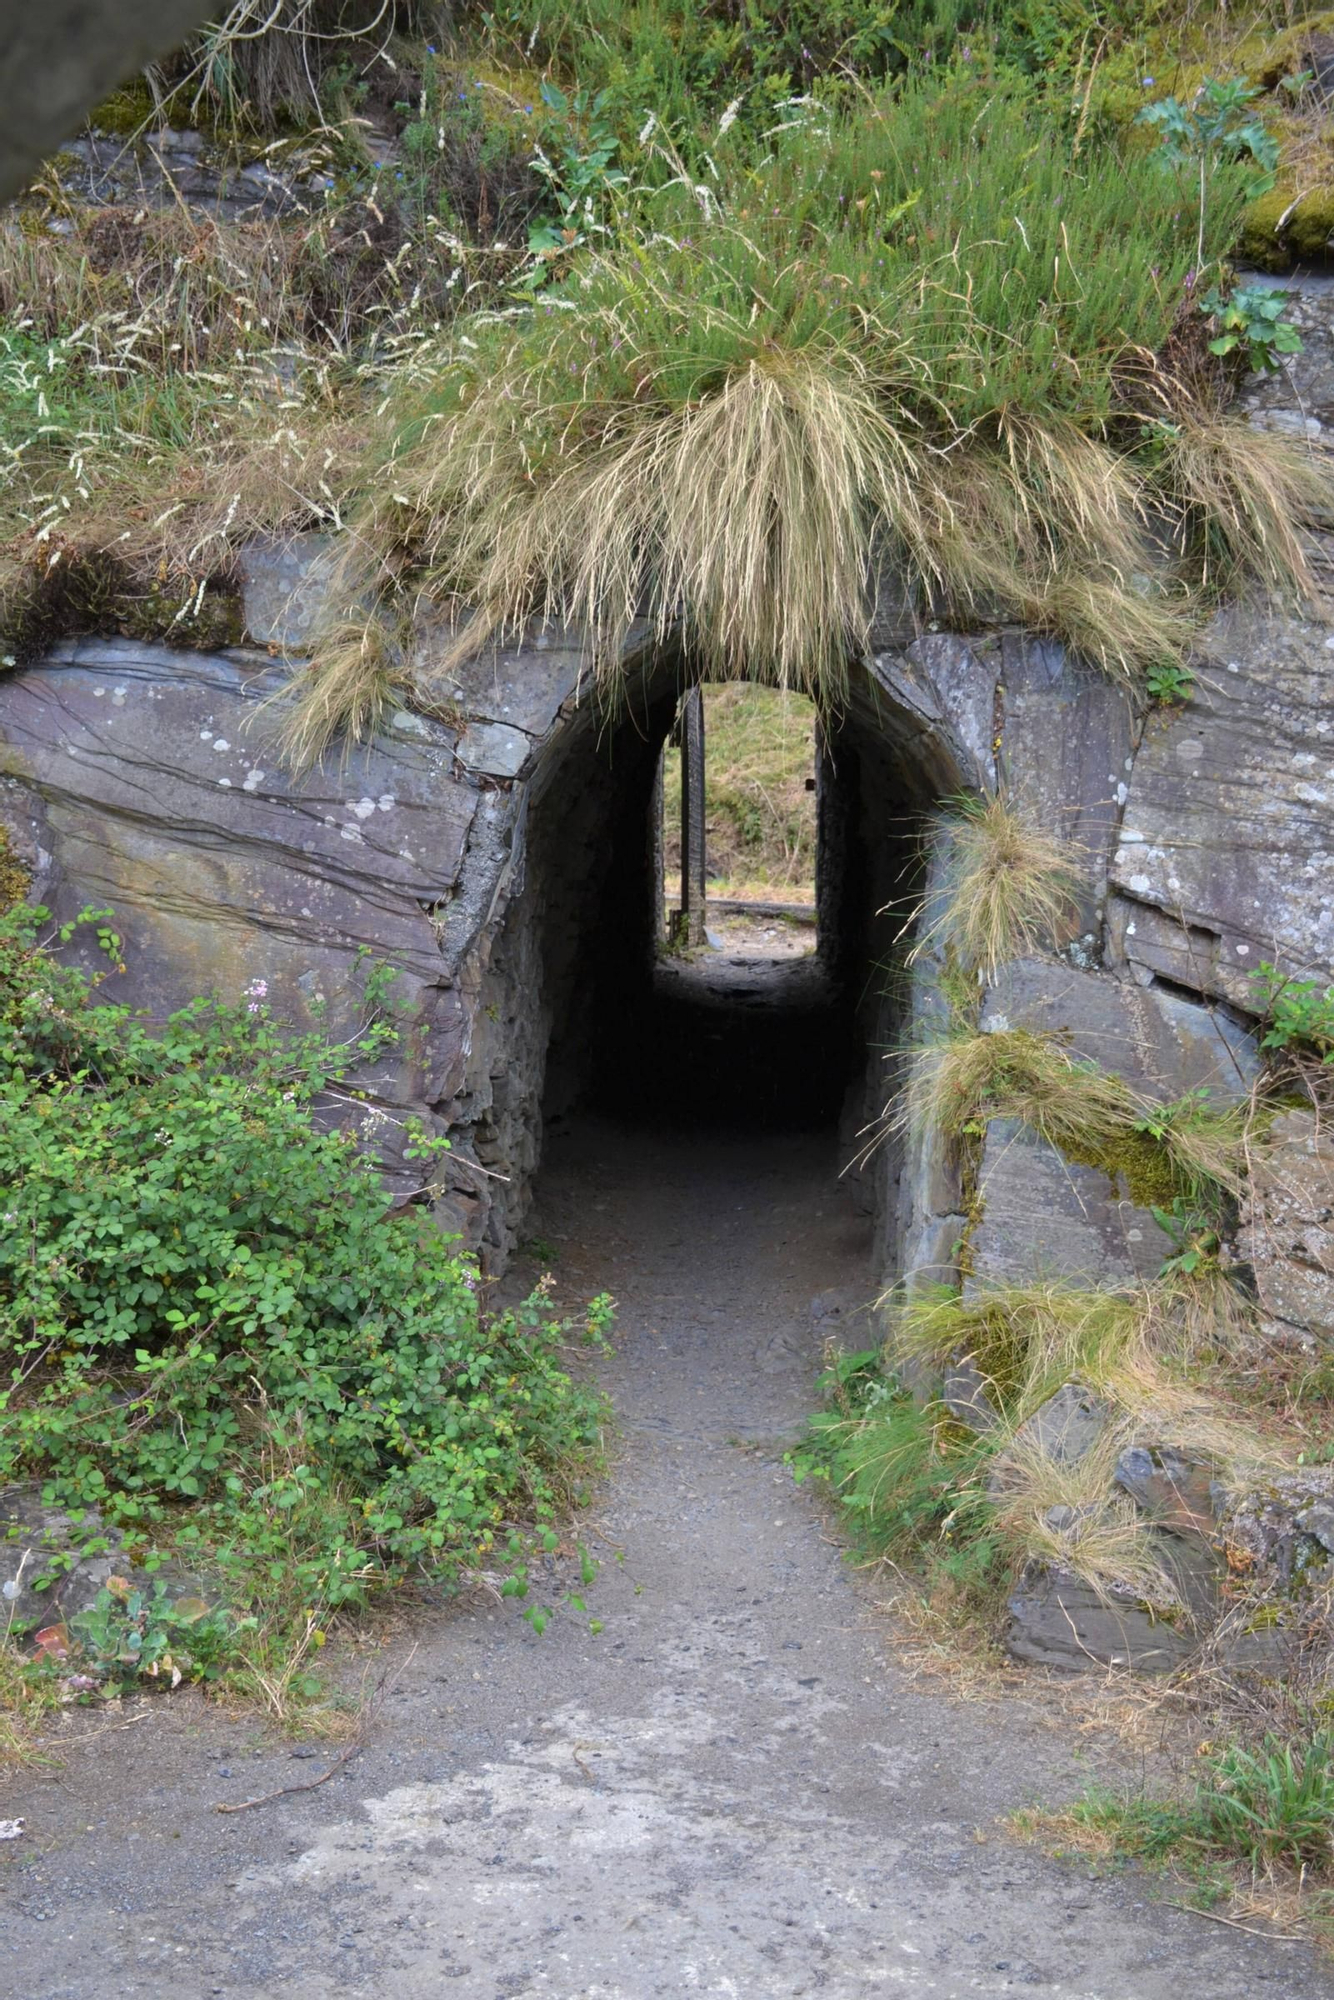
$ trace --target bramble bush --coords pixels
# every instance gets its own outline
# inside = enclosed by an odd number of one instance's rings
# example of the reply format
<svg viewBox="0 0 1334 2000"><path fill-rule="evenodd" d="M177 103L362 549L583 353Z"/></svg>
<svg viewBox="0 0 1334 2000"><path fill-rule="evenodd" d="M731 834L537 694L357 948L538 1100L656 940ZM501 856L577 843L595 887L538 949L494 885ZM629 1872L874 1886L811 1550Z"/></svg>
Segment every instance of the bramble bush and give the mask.
<svg viewBox="0 0 1334 2000"><path fill-rule="evenodd" d="M317 1102L398 1037L387 1007L393 974L381 968L368 975L366 1025L344 1045L279 1025L256 982L240 1005L200 999L159 1025L96 997L97 980L56 960L41 941L46 912L20 909L0 919L0 1481L38 1476L52 1503L99 1512L147 1545L206 1554L230 1574L240 1597L270 1584L323 1611L413 1571L448 1577L489 1560L519 1562L531 1531L549 1528L596 1452L603 1406L561 1366L567 1333L539 1291L517 1309L490 1315L479 1309L476 1268L415 1208L388 1215L380 1181L346 1132L321 1129ZM415 1132L407 1149L426 1169L442 1143ZM600 1341L610 1308L604 1299L590 1306L586 1337ZM120 941L103 924L102 946L116 957Z"/></svg>

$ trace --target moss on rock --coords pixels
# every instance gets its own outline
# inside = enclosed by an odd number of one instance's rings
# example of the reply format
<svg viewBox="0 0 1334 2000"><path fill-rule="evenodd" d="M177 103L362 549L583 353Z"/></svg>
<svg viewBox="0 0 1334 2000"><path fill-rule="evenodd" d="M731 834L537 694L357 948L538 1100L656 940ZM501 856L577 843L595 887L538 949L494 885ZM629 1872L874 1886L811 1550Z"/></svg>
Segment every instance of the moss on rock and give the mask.
<svg viewBox="0 0 1334 2000"><path fill-rule="evenodd" d="M0 913L26 901L31 887L31 875L15 851L8 829L0 822Z"/></svg>
<svg viewBox="0 0 1334 2000"><path fill-rule="evenodd" d="M1149 1133L1126 1130L1112 1138L1083 1147L1068 1140L1062 1144L1061 1151L1072 1163L1106 1173L1114 1184L1123 1185L1131 1200L1140 1208L1164 1207L1170 1210L1174 1197L1184 1192L1182 1179L1175 1170L1168 1149Z"/></svg>
<svg viewBox="0 0 1334 2000"><path fill-rule="evenodd" d="M1326 186L1299 195L1292 187L1278 187L1253 202L1243 214L1238 250L1241 261L1270 272L1286 272L1294 262L1321 262L1328 258L1334 248L1334 186Z"/></svg>
<svg viewBox="0 0 1334 2000"><path fill-rule="evenodd" d="M217 650L242 643L245 635L242 604L237 580L224 571L200 580L189 597L180 583L169 584L137 574L109 550L69 548L60 552L61 560L36 562L21 570L0 594L0 641L14 665L21 666L40 658L56 641L73 637L109 634L172 643L200 650Z"/></svg>

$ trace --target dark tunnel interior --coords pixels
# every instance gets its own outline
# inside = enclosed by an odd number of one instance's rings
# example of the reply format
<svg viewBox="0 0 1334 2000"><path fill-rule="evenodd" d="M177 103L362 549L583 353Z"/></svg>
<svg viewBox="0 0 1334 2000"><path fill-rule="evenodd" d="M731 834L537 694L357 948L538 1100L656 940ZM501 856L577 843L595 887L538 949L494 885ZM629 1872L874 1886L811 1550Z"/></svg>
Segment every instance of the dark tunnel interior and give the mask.
<svg viewBox="0 0 1334 2000"><path fill-rule="evenodd" d="M829 1128L852 1140L883 1105L886 1049L894 1044L905 921L920 890L923 818L944 789L939 774L914 769L870 682L820 725L816 762L818 945L813 953L774 964L740 963L708 949L682 957L665 952L661 936L661 881L653 821L659 760L691 676L680 660L647 666L613 717L591 703L576 715L535 788L526 835L521 909L537 931L526 960L540 979L546 1054L543 1118L548 1131L583 1109L631 1122L730 1132Z"/></svg>

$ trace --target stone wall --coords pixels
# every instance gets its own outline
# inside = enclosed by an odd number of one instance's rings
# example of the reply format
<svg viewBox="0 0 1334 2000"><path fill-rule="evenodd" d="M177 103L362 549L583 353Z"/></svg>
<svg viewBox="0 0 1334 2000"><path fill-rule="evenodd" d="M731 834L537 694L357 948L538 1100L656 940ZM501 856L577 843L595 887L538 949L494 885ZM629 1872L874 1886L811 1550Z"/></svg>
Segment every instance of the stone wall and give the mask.
<svg viewBox="0 0 1334 2000"><path fill-rule="evenodd" d="M546 631L468 664L448 690L454 723L401 709L375 741L300 779L283 769L269 700L284 681L268 647L300 642L324 551L315 538L307 548L252 551L246 612L254 645L214 656L112 638L71 642L0 682L0 812L40 897L63 920L87 905L115 908L129 970L108 987L161 1014L203 990L233 994L260 977L283 1012L343 1029L355 1020L367 952L393 960L411 1032L373 1078L360 1120L402 1197L418 1185L401 1152L401 1117L411 1111L452 1136L442 1216L500 1263L515 1235L538 1150L548 1042L564 1067L555 1096L568 1103L580 1085L579 1023L617 942L589 932L609 868L623 864L649 778L648 740L676 699L680 662L635 656L635 697L619 728L608 727L580 678L585 655L572 635ZM939 798L1003 781L1044 823L1080 841L1087 866L1078 927L1057 961L1013 970L988 999L987 1023L1049 1027L1163 1097L1206 1081L1225 1093L1248 1084L1253 1062L1242 1023L1260 961L1317 974L1334 962L1334 880L1329 869L1334 663L1325 627L1233 610L1209 629L1192 702L1140 724L1128 696L1044 640L897 631L860 671L827 749L829 842L844 797L843 853L859 856L860 878L821 882L825 915L850 898L833 929L862 965L885 963L910 895L922 817ZM1112 1278L1145 1270L1162 1249L1150 1217L1129 1211L1125 1190L998 1133L982 1166L984 1220L970 1244L973 1282L1029 1271ZM939 1139L879 1155L872 1175L885 1273L948 1275L966 1209L957 1163ZM874 1048L920 1034L936 1006L929 953L908 988L863 983L864 1039ZM876 1060L844 1121L849 1136L878 1111L893 1080ZM624 948L644 948L646 915L626 909Z"/></svg>

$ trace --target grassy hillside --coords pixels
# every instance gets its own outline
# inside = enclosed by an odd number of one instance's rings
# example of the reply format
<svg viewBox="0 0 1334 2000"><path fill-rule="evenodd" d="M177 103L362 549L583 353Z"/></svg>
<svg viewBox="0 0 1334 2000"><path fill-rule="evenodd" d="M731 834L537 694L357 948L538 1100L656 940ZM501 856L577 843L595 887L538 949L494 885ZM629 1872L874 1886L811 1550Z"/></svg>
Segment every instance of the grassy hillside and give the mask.
<svg viewBox="0 0 1334 2000"><path fill-rule="evenodd" d="M203 127L213 157L261 160L301 189L304 211L278 222L229 223L175 206L89 210L48 173L0 229L0 624L8 659L28 658L62 630L109 627L213 644L235 633L233 548L257 527L346 529L341 601L294 693L292 754L314 756L342 729L366 729L394 690L440 698L410 665L405 621L420 596L477 608L469 644L542 608L590 623L611 695L620 639L636 606L685 635L715 679L755 676L836 702L844 661L862 642L878 563L895 564L932 617L964 626L996 615L1065 637L1110 671L1137 681L1187 652L1198 611L1222 589L1308 587L1301 522L1329 505L1325 470L1304 444L1253 432L1227 414L1238 370L1272 364L1291 339L1271 306L1231 274L1234 246L1293 176L1323 175L1315 85L1302 68L1322 20L1255 19L1247 40L1221 11L850 0L831 8L757 0L464 8L451 16L401 0L367 40L337 0L291 4L262 33L244 9L98 115L127 144L163 118Z"/></svg>
<svg viewBox="0 0 1334 2000"><path fill-rule="evenodd" d="M753 896L760 900L814 901L815 797L807 787L814 775L815 706L806 698L744 683L704 688L707 852L710 886L715 893ZM680 758L669 751L664 767L665 857L669 875L680 870Z"/></svg>

